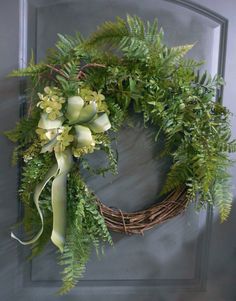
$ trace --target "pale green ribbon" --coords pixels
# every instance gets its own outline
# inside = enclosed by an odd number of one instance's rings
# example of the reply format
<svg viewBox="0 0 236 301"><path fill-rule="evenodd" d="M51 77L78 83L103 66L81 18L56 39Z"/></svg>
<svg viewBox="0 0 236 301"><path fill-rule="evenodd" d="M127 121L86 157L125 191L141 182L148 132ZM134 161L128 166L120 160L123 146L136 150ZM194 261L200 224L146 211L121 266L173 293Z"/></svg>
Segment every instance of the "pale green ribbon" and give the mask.
<svg viewBox="0 0 236 301"><path fill-rule="evenodd" d="M41 221L41 227L38 233L31 239L27 241L23 241L18 238L11 232L11 237L17 240L24 245L35 243L41 235L43 231L44 225L44 221L42 212L40 208L39 199L41 193L48 182L54 177L55 177L52 183L51 197L52 201L53 217L53 229L51 239L55 245L59 248L62 253L65 239L66 217L66 187L67 175L70 170L72 166L73 161L71 152L69 149L60 153L56 153L56 159L57 163L49 170L44 179L41 183L37 184L35 189L34 196L34 202L40 217Z"/></svg>
<svg viewBox="0 0 236 301"><path fill-rule="evenodd" d="M26 245L31 244L36 242L41 235L43 231L44 224L43 215L39 205L39 197L42 191L50 179L56 175L58 170L57 165L54 165L48 172L42 182L36 185L34 196L34 202L39 214L41 221L41 227L38 233L32 239L27 241L23 241L16 237L12 231L11 233L11 237L15 239L21 243L21 244Z"/></svg>
<svg viewBox="0 0 236 301"><path fill-rule="evenodd" d="M42 234L44 226L44 221L42 212L40 208L39 199L41 193L48 182L54 177L51 189L51 194L53 217L53 228L51 236L51 240L59 249L62 253L64 248L66 231L66 192L67 176L73 164L73 159L71 151L68 147L64 152L55 152L56 163L48 172L42 182L36 185L34 196L34 202L41 220L41 227L39 231L31 240L23 241L18 238L11 232L11 237L17 240L24 245L35 243ZM106 113L102 113L99 117L97 110L97 106L95 102L85 105L84 101L80 96L75 96L68 99L67 111L66 116L68 118L70 125L74 125L76 133L77 147L85 147L91 145L93 142L92 131L95 133L101 133L107 131L111 126L109 119ZM61 127L64 120L61 118L52 121L47 118L47 114L43 113L39 122L38 127L48 130L49 138L50 136L49 142L43 146L41 152L52 151L57 142L58 128ZM49 133L54 129L54 135Z"/></svg>
<svg viewBox="0 0 236 301"><path fill-rule="evenodd" d="M90 137L91 133L91 131L95 133L101 133L107 131L111 126L108 116L106 113L101 113L99 116L96 102L92 101L89 105L88 103L86 106L84 101L81 97L77 96L73 96L68 99L68 103L66 117L68 118L69 122L71 125L75 125L75 128L78 135L78 132L83 131L83 128L78 128L78 125L88 128L86 129L88 138Z"/></svg>
<svg viewBox="0 0 236 301"><path fill-rule="evenodd" d="M63 251L65 241L66 221L66 209L67 205L66 198L66 192L67 176L73 164L73 160L71 151L72 150L68 149L63 152L59 153L55 153L56 159L57 161L58 171L57 175L53 181L51 190L52 198L53 222L53 228L52 232L51 237L52 242L59 248L62 253Z"/></svg>

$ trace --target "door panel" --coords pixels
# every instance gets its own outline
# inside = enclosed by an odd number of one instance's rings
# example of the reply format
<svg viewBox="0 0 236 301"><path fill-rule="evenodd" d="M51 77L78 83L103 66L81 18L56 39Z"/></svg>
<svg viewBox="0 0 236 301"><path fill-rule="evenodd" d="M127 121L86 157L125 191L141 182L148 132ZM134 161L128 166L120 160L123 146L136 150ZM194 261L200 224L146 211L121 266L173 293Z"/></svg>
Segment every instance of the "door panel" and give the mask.
<svg viewBox="0 0 236 301"><path fill-rule="evenodd" d="M146 232L144 236L127 236L113 233L114 248L106 247L105 256L98 260L94 253L89 263L85 276L70 294L61 298L63 300L101 300L115 299L130 300L169 300L170 293L175 300L186 300L179 297L189 292L196 298L206 289L207 281L208 258L212 220L212 210L196 214L192 205L184 214ZM105 20L113 20L117 16L125 17L127 13L137 15L146 20L152 20L157 16L160 26L164 28L166 41L169 46L198 42L188 56L207 61L204 68L223 75L225 54L227 21L223 17L185 1L148 0L144 1L125 0L115 1L105 0L51 1L21 0L18 4L6 4L6 15L11 16L19 11L20 40L13 36L7 36L9 44L15 51L19 41L19 65L24 68L30 53L30 49L34 50L38 63L45 55L47 48L53 46L57 38L57 33L72 34L79 30L86 36ZM162 141L157 145L153 143L153 129L143 129L139 118L134 115L134 127L125 126L119 133L117 148L119 155L118 176L94 177L84 173L87 183L106 204L126 210L137 210L158 201L156 197L162 186L169 164L168 160L160 160L157 155L161 149ZM8 267L3 264L4 269L1 273L4 300L13 300L17 296L19 300L27 299L46 300L58 300L52 295L60 284L60 270L56 263L55 248L50 244L43 254L31 262L25 262L24 258L28 252L28 247L16 246L16 242L9 239L8 229L2 234L4 241L1 250L4 253L9 251L12 260ZM3 168L6 171L2 177L2 204L3 230L16 220L17 213L16 202L17 170L9 167L9 153L12 146L3 138L4 147ZM1 91L7 95L8 102L1 102L1 129L11 128L17 118L17 113L25 100L23 90L25 84L21 81L19 90L15 81L11 79L10 84L12 95L7 90L7 81L3 81ZM12 52L6 62L7 72L16 67L16 54ZM89 160L96 164L94 155L90 155ZM99 162L104 163L104 158L98 154ZM9 64L12 56L14 65ZM5 25L10 20L3 20ZM20 96L18 101L17 90Z"/></svg>
<svg viewBox="0 0 236 301"><path fill-rule="evenodd" d="M84 278L79 284L80 290L86 285L93 283L93 285L122 285L127 287L148 286L193 287L199 287L204 267L200 270L201 276L197 275L197 270L200 266L199 257L204 244L202 236L199 226L199 219L205 220L204 213L197 215L191 208L185 215L148 232L143 237L137 236L128 237L123 235L114 234L115 247L106 249L106 256L99 261L93 256ZM177 7L180 13L176 14L176 5L160 1L156 2L150 1L136 5L138 1L119 1L94 1L56 2L48 4L38 1L35 15L36 29L29 37L35 41L35 49L38 61L45 56L47 48L54 45L58 33L74 34L79 29L85 37L94 30L96 26L109 19L113 19L118 15L124 18L127 13L151 20L158 16L159 25L165 29L167 43L174 45L198 42L190 55L196 58L205 59L208 69L212 67L211 55L214 50L213 46L218 24L210 19L181 7ZM152 131L142 130L142 124L138 122L130 129L126 127L120 132L118 144L119 162L119 173L117 177L107 176L103 178L87 176L87 182L94 190L100 198L109 205L128 210L133 210L147 206L147 202L153 203L164 179L163 162L156 160L157 148L153 142ZM38 259L34 259L31 268L31 282L44 285L45 282L56 281L60 279L59 271L55 261L54 248L49 248L48 252Z"/></svg>

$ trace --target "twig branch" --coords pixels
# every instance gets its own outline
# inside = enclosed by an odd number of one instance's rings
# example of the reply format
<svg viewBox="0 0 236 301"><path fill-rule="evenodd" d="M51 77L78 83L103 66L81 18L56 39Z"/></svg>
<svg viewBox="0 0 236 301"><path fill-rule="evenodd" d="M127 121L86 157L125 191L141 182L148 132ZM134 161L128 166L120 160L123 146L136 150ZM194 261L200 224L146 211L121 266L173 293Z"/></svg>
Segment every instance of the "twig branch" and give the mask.
<svg viewBox="0 0 236 301"><path fill-rule="evenodd" d="M80 79L85 77L86 75L84 71L86 68L90 68L94 67L97 68L97 67L101 68L105 68L106 66L107 65L96 63L89 63L87 64L82 67L81 68L78 74L78 77L77 77L80 81Z"/></svg>
<svg viewBox="0 0 236 301"><path fill-rule="evenodd" d="M164 201L157 203L151 207L141 211L135 212L126 212L109 207L104 204L97 198L96 201L100 210L101 215L103 216L105 221L108 228L116 232L120 232L126 234L143 234L144 231L150 229L156 225L161 223L182 213L185 209L188 202L187 191L185 186L173 191L168 194Z"/></svg>
<svg viewBox="0 0 236 301"><path fill-rule="evenodd" d="M61 75L67 79L68 79L68 76L67 76L59 69L49 64L46 64L46 66L50 68L52 70Z"/></svg>

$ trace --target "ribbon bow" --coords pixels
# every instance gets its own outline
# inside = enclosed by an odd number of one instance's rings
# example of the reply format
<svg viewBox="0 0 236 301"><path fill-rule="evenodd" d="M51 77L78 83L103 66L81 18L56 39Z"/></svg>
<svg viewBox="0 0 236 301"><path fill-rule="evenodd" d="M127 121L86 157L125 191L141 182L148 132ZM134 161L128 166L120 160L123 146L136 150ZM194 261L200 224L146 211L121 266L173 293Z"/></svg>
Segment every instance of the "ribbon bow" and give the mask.
<svg viewBox="0 0 236 301"><path fill-rule="evenodd" d="M74 125L76 133L77 139L77 146L80 147L88 146L93 144L92 132L97 133L101 133L107 131L111 126L109 119L106 113L102 113L101 115L98 115L97 104L93 100L89 105L85 105L84 101L80 96L75 96L68 99L68 103L66 116L68 119L70 125Z"/></svg>
<svg viewBox="0 0 236 301"><path fill-rule="evenodd" d="M44 131L47 142L42 146L41 153L54 151L56 162L46 175L43 181L36 185L34 196L34 202L41 220L41 227L39 231L31 240L23 241L18 238L11 232L11 236L22 244L25 245L31 244L37 241L43 232L44 224L43 214L40 208L40 204L39 200L41 193L48 182L53 178L51 190L51 196L53 216L53 228L51 236L51 239L55 246L57 246L61 252L63 252L66 232L66 192L67 176L73 165L73 156L71 147L69 147L71 142L75 143L77 149L95 145L92 133L101 133L107 131L111 126L107 113L98 114L97 102L93 101L88 104L79 96L74 96L69 98L68 97L67 110L65 116L67 118L60 117L54 120L50 120L47 113L42 113L38 124L38 128ZM68 133L74 126L75 132L74 136ZM63 134L67 138L63 138ZM64 126L64 121L66 121Z"/></svg>

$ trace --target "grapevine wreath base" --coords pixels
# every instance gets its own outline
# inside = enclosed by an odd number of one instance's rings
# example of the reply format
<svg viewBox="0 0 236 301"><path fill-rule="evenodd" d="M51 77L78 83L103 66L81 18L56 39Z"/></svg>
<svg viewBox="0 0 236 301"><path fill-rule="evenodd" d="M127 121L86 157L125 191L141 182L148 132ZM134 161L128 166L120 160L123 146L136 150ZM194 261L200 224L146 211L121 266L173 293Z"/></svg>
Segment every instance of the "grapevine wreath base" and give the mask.
<svg viewBox="0 0 236 301"><path fill-rule="evenodd" d="M97 200L98 205L101 213L105 220L107 226L110 230L126 234L143 234L147 230L151 229L156 225L161 223L182 213L185 209L188 202L186 195L187 191L185 187L172 191L162 202L154 204L154 205L144 210L132 213L123 211L119 209L114 209L107 206L99 200Z"/></svg>
<svg viewBox="0 0 236 301"><path fill-rule="evenodd" d="M225 81L217 75L212 78L207 72L200 72L199 67L204 63L185 58L185 54L195 45L188 45L169 47L164 43L162 29L159 29L157 19L152 23L143 21L137 17L127 16L126 20L119 18L114 22L108 21L103 24L86 40L79 33L73 37L60 34L54 49L50 50L44 61L35 64L33 55L26 69L13 71L12 76L28 77L27 102L28 106L27 115L23 117L13 130L6 133L7 137L17 144L12 158L23 163L19 189L19 195L24 207L24 214L22 222L27 238L19 238L14 232L10 235L22 244L31 246L31 258L43 251L49 241L53 243L58 251L58 263L63 266L61 294L66 293L75 286L85 271L86 265L94 248L98 253L103 252L105 244L113 245L111 235L108 229L126 234L140 234L156 225L182 213L190 202L195 200L196 210L212 205L217 206L222 221L226 220L230 212L232 201L230 177L227 170L232 163L228 153L236 151L236 141L231 139L230 111L215 97ZM81 174L84 169L94 175L104 175L107 171L117 175L117 155L113 147L116 134L128 119L130 110L142 117L144 127L150 126L154 127L154 140L157 144L160 136L164 138L164 145L162 155L171 158L171 165L160 194L164 200L144 210L132 213L110 208L101 202L94 193L89 190ZM96 171L86 156L99 150L105 153L107 160L107 166L99 166Z"/></svg>

